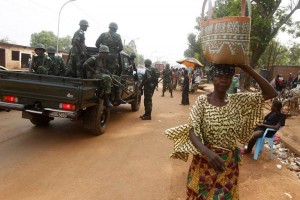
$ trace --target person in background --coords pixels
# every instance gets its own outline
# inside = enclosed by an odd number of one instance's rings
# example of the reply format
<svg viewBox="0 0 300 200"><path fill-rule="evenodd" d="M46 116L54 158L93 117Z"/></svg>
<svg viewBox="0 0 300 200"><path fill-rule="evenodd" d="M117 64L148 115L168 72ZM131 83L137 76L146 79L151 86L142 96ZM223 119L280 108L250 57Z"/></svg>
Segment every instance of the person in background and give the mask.
<svg viewBox="0 0 300 200"><path fill-rule="evenodd" d="M300 88L300 72L298 72L297 76L295 78L292 83L294 89L295 88Z"/></svg>
<svg viewBox="0 0 300 200"><path fill-rule="evenodd" d="M173 97L172 90L172 70L170 69L170 65L168 64L166 64L166 66L162 73L163 77L162 76L163 80L163 84L162 95L160 96L164 97L164 92L165 94L167 87L170 93L171 97Z"/></svg>
<svg viewBox="0 0 300 200"><path fill-rule="evenodd" d="M229 89L236 68L231 65L212 64L210 71L214 87L212 93L200 95L197 99L190 112L188 123L174 128L167 129L165 133L168 138L174 142L174 151L171 157L187 161L189 153L193 155L192 160L187 177L187 199L192 200L200 199L204 200L221 199L235 200L239 199L239 169L240 151L237 141L243 144L248 142L256 125L262 122L263 114L264 101L275 97L277 93L269 83L264 78L254 71L252 67L247 65L240 66L242 70L250 75L260 86L262 93L240 93L229 95L225 92Z"/></svg>
<svg viewBox="0 0 300 200"><path fill-rule="evenodd" d="M277 75L275 79L275 88L278 93L280 93L281 92L283 88L282 87L282 79L280 75Z"/></svg>
<svg viewBox="0 0 300 200"><path fill-rule="evenodd" d="M237 76L235 75L234 77L233 75L232 82L229 89L227 91L228 94L233 94L237 93L237 90L239 86L239 80Z"/></svg>
<svg viewBox="0 0 300 200"><path fill-rule="evenodd" d="M182 98L180 106L181 105L189 105L189 81L188 70L184 69L184 75L183 75L184 77L182 89Z"/></svg>
<svg viewBox="0 0 300 200"><path fill-rule="evenodd" d="M271 111L269 114L264 117L264 120L262 124L258 125L255 129L253 134L247 146L247 149L243 149L241 153L245 153L250 154L258 138L262 137L266 129L269 128L276 130L274 131L268 131L266 137L272 137L280 127L285 125L286 115L281 112L282 104L280 101L276 100L274 100L272 104Z"/></svg>
<svg viewBox="0 0 300 200"><path fill-rule="evenodd" d="M293 83L292 85L293 79L292 73L289 73L288 81L287 84L288 88L290 88L291 90Z"/></svg>

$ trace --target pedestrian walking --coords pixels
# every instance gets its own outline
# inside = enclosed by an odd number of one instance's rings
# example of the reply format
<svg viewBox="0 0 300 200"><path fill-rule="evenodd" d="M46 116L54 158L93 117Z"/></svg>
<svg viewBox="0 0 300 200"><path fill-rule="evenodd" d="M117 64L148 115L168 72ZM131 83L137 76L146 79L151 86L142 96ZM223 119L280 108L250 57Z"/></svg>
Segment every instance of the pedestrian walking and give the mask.
<svg viewBox="0 0 300 200"><path fill-rule="evenodd" d="M188 155L192 153L193 157L187 177L187 199L191 200L198 199L228 199L235 200L239 199L239 187L238 185L240 150L237 146L237 140L243 144L247 143L253 132L255 126L262 121L264 101L275 97L277 94L271 85L261 76L254 71L250 66L246 65L240 68L257 81L262 90L262 93L240 93L229 95L225 94L230 85L236 69L229 65L221 65L213 64L211 68L211 75L214 87L213 92L198 97L190 113L188 123L165 131L166 136L174 142L174 151L171 157L187 161Z"/></svg>

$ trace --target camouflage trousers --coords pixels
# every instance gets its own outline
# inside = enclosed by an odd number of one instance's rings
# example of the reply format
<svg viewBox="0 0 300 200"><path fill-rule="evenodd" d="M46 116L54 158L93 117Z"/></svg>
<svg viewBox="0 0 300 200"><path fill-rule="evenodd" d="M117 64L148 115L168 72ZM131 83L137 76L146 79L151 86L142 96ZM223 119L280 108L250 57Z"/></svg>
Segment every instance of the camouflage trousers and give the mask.
<svg viewBox="0 0 300 200"><path fill-rule="evenodd" d="M145 113L151 113L152 109L152 97L154 92L153 88L149 87L150 88L146 87L144 89L144 101Z"/></svg>
<svg viewBox="0 0 300 200"><path fill-rule="evenodd" d="M103 88L104 93L106 94L110 94L111 92L111 86L112 80L110 76L106 74L102 73L101 73L94 75L94 77L93 78L101 80Z"/></svg>
<svg viewBox="0 0 300 200"><path fill-rule="evenodd" d="M166 92L166 88L168 87L170 93L172 94L172 84L171 80L167 80L163 81L163 93Z"/></svg>
<svg viewBox="0 0 300 200"><path fill-rule="evenodd" d="M70 58L65 75L65 76L69 77L78 78L84 78L84 71L82 65L83 64L82 60L79 55L71 55Z"/></svg>

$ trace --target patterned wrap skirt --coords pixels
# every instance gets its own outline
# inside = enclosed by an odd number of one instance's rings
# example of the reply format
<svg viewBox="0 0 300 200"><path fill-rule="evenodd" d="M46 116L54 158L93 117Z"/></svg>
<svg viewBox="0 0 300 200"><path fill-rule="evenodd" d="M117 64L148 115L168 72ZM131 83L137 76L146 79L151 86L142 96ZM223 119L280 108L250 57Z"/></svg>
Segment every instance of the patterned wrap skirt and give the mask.
<svg viewBox="0 0 300 200"><path fill-rule="evenodd" d="M187 181L187 200L239 200L238 181L239 171L240 151L238 147L233 150L227 150L220 148L211 147L210 149L219 155L225 162L225 172L216 172L213 168L208 165L208 161L203 157L199 155L194 155L191 164L188 174Z"/></svg>

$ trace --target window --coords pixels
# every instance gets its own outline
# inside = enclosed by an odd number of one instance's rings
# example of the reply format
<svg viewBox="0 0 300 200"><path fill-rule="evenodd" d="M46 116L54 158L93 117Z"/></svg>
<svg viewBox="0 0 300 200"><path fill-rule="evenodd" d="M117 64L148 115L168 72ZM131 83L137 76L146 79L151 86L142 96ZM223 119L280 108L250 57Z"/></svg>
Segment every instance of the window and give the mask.
<svg viewBox="0 0 300 200"><path fill-rule="evenodd" d="M12 60L15 61L19 61L20 59L20 52L18 51L12 51Z"/></svg>

